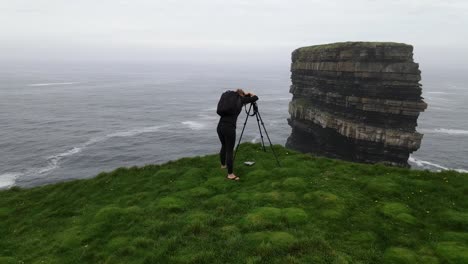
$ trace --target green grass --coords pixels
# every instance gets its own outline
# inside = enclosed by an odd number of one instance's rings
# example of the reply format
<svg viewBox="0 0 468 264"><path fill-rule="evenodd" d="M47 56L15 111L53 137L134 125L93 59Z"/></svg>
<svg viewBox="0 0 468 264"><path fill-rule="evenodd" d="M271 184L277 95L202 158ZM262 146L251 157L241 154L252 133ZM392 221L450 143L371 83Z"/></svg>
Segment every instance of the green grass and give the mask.
<svg viewBox="0 0 468 264"><path fill-rule="evenodd" d="M449 171L437 173L374 165L358 164L310 156L275 146L283 166L278 168L271 152L263 153L258 145L244 144L240 147L236 172L242 179L238 182L225 180L225 171L219 168L217 155L181 159L161 165L150 165L143 167L121 168L109 173L103 173L92 179L75 181L28 189L15 188L0 192L0 263L430 263L468 263L468 175ZM257 163L250 168L239 163L245 160L253 160Z"/></svg>

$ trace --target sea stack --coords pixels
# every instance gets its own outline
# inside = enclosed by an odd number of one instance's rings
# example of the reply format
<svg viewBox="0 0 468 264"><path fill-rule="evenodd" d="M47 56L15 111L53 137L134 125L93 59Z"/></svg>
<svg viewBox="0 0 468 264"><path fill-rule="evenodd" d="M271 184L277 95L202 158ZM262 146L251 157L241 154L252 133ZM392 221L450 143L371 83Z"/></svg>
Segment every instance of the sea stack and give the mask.
<svg viewBox="0 0 468 264"><path fill-rule="evenodd" d="M287 147L304 152L352 161L370 163L382 163L407 167L409 154L419 148L423 135L416 131L417 121L420 112L428 108L421 95L422 90L420 82L421 76L418 64L413 61L413 47L407 44L382 42L344 42L298 48L292 54L291 74L292 84L289 91L294 95L289 105L290 118L287 120L292 128L292 132L286 143Z"/></svg>

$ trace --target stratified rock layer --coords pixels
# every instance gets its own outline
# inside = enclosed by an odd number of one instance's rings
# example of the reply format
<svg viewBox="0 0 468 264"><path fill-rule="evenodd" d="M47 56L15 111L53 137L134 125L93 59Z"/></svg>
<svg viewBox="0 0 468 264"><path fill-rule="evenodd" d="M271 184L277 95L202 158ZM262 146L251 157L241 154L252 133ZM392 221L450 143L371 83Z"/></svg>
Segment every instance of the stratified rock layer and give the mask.
<svg viewBox="0 0 468 264"><path fill-rule="evenodd" d="M299 48L292 53L291 77L292 83L290 90L294 97L289 105L290 120L288 119L292 132L285 146L302 151L354 161L370 163L382 162L388 164L403 166L408 166L407 161L410 153L418 149L423 136L415 130L419 113L425 110L427 106L421 96L420 74L419 65L413 61L413 47L407 44L371 42L345 42Z"/></svg>

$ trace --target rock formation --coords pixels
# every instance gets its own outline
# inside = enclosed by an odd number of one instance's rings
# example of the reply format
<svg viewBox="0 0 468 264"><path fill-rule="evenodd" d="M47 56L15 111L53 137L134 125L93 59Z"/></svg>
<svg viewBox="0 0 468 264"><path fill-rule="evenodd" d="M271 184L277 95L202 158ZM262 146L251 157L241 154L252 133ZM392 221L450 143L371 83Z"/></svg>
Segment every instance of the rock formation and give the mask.
<svg viewBox="0 0 468 264"><path fill-rule="evenodd" d="M292 53L291 77L292 83L290 90L294 97L289 105L290 118L287 120L292 128L292 132L285 146L305 152L353 161L371 163L379 162L406 167L409 154L419 148L423 135L415 131L419 113L425 110L427 105L421 96L420 74L419 65L413 61L413 47L407 44L371 42L345 42L299 48Z"/></svg>

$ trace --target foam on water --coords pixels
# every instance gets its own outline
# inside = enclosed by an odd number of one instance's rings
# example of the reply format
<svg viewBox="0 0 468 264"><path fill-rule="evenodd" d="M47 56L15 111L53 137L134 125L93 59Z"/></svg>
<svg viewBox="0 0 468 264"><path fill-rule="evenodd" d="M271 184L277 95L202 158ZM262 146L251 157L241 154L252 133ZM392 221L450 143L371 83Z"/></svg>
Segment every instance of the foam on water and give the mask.
<svg viewBox="0 0 468 264"><path fill-rule="evenodd" d="M441 106L435 106L431 105L430 108L430 110L436 110L440 112L456 112L455 110Z"/></svg>
<svg viewBox="0 0 468 264"><path fill-rule="evenodd" d="M211 108L203 109L203 111L215 112L218 110L216 109L218 108L215 107Z"/></svg>
<svg viewBox="0 0 468 264"><path fill-rule="evenodd" d="M256 143L258 139L259 141L260 137L261 136L256 135L251 141L251 143Z"/></svg>
<svg viewBox="0 0 468 264"><path fill-rule="evenodd" d="M127 131L123 131L110 134L104 136L104 140L115 137L130 137L135 136L140 134L156 132L160 130L161 128L168 127L168 125L162 125L158 126L153 126L140 128L134 129Z"/></svg>
<svg viewBox="0 0 468 264"><path fill-rule="evenodd" d="M195 121L183 121L185 122L180 122L184 125L188 126L189 129L194 130L201 130L205 128L206 126L205 124Z"/></svg>
<svg viewBox="0 0 468 264"><path fill-rule="evenodd" d="M292 99L292 97L283 97L279 98L272 98L262 99L258 101L260 102L272 102L283 101L287 101Z"/></svg>
<svg viewBox="0 0 468 264"><path fill-rule="evenodd" d="M22 172L10 172L0 175L0 189L4 188L8 188L13 187L15 183L17 178L24 177L36 177L41 176L54 170L58 168L61 162L66 158L82 152L85 148L90 146L107 140L112 138L119 137L131 137L146 133L150 133L159 131L162 127L166 127L169 125L163 125L159 126L155 126L139 128L126 131L122 131L108 134L100 137L96 137L89 140L84 143L77 146L73 147L66 151L51 156L47 158L47 165L42 167L36 168L30 168Z"/></svg>
<svg viewBox="0 0 468 264"><path fill-rule="evenodd" d="M448 134L453 135L468 135L468 130L452 129L438 128L440 129L435 129L435 132L440 133Z"/></svg>
<svg viewBox="0 0 468 264"><path fill-rule="evenodd" d="M411 155L410 156L408 160L410 163L415 165L418 167L426 169L436 169L437 171L446 170L452 170L463 173L468 173L468 170L462 169L452 169L435 163L428 161L421 160L416 158Z"/></svg>
<svg viewBox="0 0 468 264"><path fill-rule="evenodd" d="M468 130L456 129L438 128L436 129L421 129L421 132L426 133L447 134L450 135L468 135Z"/></svg>
<svg viewBox="0 0 468 264"><path fill-rule="evenodd" d="M21 173L20 173L11 172L11 173L0 174L0 189L3 189L12 187L15 183L17 177L21 175Z"/></svg>
<svg viewBox="0 0 468 264"><path fill-rule="evenodd" d="M40 83L30 84L27 86L32 87L50 86L67 85L70 85L78 83L79 82L57 82L55 83Z"/></svg>
<svg viewBox="0 0 468 264"><path fill-rule="evenodd" d="M451 94L451 93L439 91L434 91L432 92L426 92L424 93L431 94Z"/></svg>
<svg viewBox="0 0 468 264"><path fill-rule="evenodd" d="M200 114L197 116L201 119L206 120L215 120L219 119L219 116L216 114L209 115L207 114Z"/></svg>

